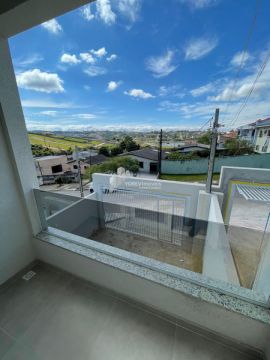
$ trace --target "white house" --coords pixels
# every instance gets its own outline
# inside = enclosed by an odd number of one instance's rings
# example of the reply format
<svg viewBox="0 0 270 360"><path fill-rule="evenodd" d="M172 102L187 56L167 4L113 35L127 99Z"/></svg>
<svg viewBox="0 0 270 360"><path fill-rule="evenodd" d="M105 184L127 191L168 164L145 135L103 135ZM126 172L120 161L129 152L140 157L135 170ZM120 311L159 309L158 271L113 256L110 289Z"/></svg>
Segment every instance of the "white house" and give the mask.
<svg viewBox="0 0 270 360"><path fill-rule="evenodd" d="M260 119L255 122L245 125L239 127L238 130L239 131L239 135L238 135L240 139L245 140L251 143L254 147L255 152L260 153L270 153L270 148L269 144L270 138L270 118L267 118L262 120Z"/></svg>
<svg viewBox="0 0 270 360"><path fill-rule="evenodd" d="M139 161L139 167L140 172L151 173L157 173L158 171L158 157L159 151L155 149L146 148L132 151L119 155L120 156L128 156ZM162 160L166 159L165 158L165 153L166 152L162 151Z"/></svg>

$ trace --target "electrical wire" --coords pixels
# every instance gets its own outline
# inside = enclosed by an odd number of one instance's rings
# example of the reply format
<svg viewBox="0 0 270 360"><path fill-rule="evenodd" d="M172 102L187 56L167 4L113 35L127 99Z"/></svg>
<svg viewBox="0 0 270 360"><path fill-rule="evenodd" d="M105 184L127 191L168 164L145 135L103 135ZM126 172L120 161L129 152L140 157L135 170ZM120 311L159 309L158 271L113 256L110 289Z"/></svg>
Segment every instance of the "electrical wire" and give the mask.
<svg viewBox="0 0 270 360"><path fill-rule="evenodd" d="M198 131L202 131L202 129L206 126L208 122L212 122L210 121L214 118L212 117L206 121L201 127Z"/></svg>
<svg viewBox="0 0 270 360"><path fill-rule="evenodd" d="M245 63L245 59L249 46L255 27L256 22L257 20L260 7L261 3L261 0L257 0L256 3L255 12L251 23L249 29L247 37L242 51L242 55L241 60L239 66L236 70L236 72L235 76L233 80L233 84L230 94L229 99L227 102L222 122L224 123L225 118L228 113L230 103L232 99L234 91L235 90L240 73L243 68Z"/></svg>
<svg viewBox="0 0 270 360"><path fill-rule="evenodd" d="M270 59L270 52L269 52L261 66L257 74L249 91L241 105L234 118L228 126L233 126L237 121L241 113L247 105L249 99L252 94L259 79L263 73Z"/></svg>

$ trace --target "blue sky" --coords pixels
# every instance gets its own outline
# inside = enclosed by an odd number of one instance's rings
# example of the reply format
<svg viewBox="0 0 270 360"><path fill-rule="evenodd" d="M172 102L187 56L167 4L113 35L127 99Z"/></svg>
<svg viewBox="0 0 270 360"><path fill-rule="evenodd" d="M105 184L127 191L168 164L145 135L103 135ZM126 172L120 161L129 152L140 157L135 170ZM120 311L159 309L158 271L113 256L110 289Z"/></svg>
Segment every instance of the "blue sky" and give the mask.
<svg viewBox="0 0 270 360"><path fill-rule="evenodd" d="M237 125L270 115L270 66L268 62L247 104L237 117L237 112L250 90L256 75L270 51L270 41L269 24L270 2L266 0L258 1L258 9L254 0L98 0L97 1L25 32L10 39L10 47L26 121L28 129L60 130L129 129L143 130L164 128L175 129L198 128L212 116L216 107L220 107L222 123ZM250 41L246 44L254 15L257 10L257 17Z"/></svg>

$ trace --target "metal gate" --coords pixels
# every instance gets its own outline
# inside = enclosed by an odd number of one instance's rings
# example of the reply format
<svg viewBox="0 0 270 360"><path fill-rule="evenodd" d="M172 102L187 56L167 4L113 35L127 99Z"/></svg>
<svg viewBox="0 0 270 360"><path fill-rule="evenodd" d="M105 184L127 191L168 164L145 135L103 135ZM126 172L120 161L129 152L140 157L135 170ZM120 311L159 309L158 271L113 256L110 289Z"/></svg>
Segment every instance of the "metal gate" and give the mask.
<svg viewBox="0 0 270 360"><path fill-rule="evenodd" d="M143 236L157 240L171 243L177 245L181 245L181 241L183 232L184 218L184 213L187 200L183 197L173 197L156 194L150 194L142 191L116 190L110 191L104 188L100 192L102 200L105 220L105 227Z"/></svg>

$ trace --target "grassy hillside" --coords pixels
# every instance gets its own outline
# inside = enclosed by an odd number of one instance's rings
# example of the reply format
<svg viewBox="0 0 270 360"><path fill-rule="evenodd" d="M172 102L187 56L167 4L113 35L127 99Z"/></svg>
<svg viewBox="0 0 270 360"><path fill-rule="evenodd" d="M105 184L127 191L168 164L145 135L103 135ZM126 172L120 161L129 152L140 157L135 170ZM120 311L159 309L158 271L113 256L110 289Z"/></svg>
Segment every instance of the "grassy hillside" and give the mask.
<svg viewBox="0 0 270 360"><path fill-rule="evenodd" d="M96 141L87 142L85 139L80 138L64 137L60 137L54 136L44 135L29 133L29 140L32 145L41 145L45 147L51 148L51 149L56 151L59 150L66 150L70 148L70 146L73 150L76 146L85 148L87 147L100 145L101 141L94 140Z"/></svg>

